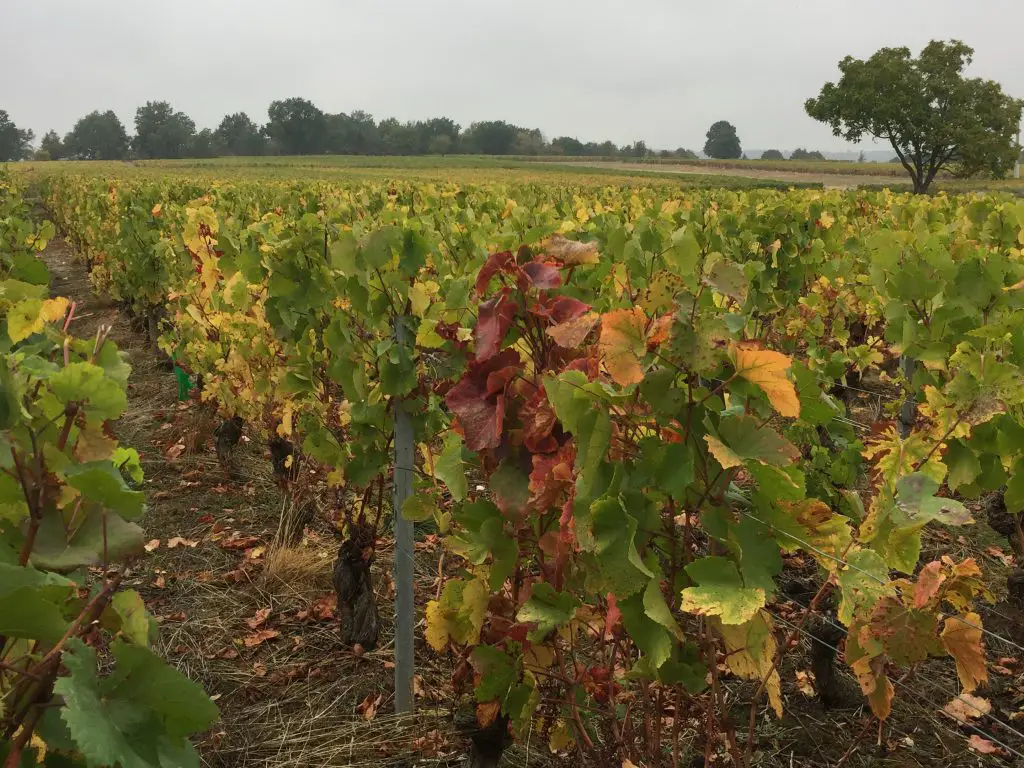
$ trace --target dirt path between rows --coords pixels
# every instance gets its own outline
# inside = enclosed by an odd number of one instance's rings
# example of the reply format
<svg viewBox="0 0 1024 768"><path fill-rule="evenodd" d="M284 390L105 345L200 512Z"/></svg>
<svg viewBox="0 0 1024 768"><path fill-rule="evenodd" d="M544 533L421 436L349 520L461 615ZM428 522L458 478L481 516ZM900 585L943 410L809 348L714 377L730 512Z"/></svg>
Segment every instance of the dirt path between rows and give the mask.
<svg viewBox="0 0 1024 768"><path fill-rule="evenodd" d="M784 182L807 183L822 183L826 189L844 189L855 188L861 185L877 185L890 186L907 183L902 179L890 176L823 174L738 168L699 167L688 165L647 164L612 161L574 162L574 167L587 167L626 171L651 171L689 175L705 175L739 177Z"/></svg>

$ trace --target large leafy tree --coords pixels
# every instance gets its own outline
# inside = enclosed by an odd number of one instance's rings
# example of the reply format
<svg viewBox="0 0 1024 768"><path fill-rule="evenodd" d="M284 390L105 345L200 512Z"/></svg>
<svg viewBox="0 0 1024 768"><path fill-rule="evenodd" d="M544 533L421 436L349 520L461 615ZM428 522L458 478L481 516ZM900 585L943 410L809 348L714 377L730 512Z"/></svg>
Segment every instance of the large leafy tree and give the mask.
<svg viewBox="0 0 1024 768"><path fill-rule="evenodd" d="M889 141L912 180L915 192L925 193L938 172L946 167L963 176L986 172L998 177L1012 168L1017 149L1015 144L1022 113L1022 102L1005 94L996 81L964 77L964 70L972 61L973 49L959 41L931 41L915 59L908 48L883 48L864 61L848 56L838 64L842 75L838 83L826 83L817 98L808 99L804 106L810 116L829 125L835 135L856 143L866 135Z"/></svg>
<svg viewBox="0 0 1024 768"><path fill-rule="evenodd" d="M467 152L490 155L503 155L512 153L520 128L504 121L484 121L472 123L463 135L463 145Z"/></svg>
<svg viewBox="0 0 1024 768"><path fill-rule="evenodd" d="M762 152L760 159L763 160L783 160L786 158L781 151L776 149L769 149Z"/></svg>
<svg viewBox="0 0 1024 768"><path fill-rule="evenodd" d="M168 102L149 102L137 109L135 119L136 134L133 145L140 158L179 158L187 156L191 148L195 131L195 125L191 118L182 112L176 112Z"/></svg>
<svg viewBox="0 0 1024 768"><path fill-rule="evenodd" d="M31 155L31 143L35 134L29 129L19 129L11 119L6 111L0 109L0 162L23 159Z"/></svg>
<svg viewBox="0 0 1024 768"><path fill-rule="evenodd" d="M300 98L291 98L272 102L268 110L269 119L264 130L274 144L274 149L282 154L295 155L319 154L326 151L328 128L326 115L310 101Z"/></svg>
<svg viewBox="0 0 1024 768"><path fill-rule="evenodd" d="M105 112L94 111L78 120L72 130L66 135L63 143L65 157L94 160L121 160L127 157L130 142L125 127L113 111L109 110Z"/></svg>
<svg viewBox="0 0 1024 768"><path fill-rule="evenodd" d="M726 120L714 122L706 134L706 141L703 152L709 157L716 159L739 159L742 154L741 144L734 126Z"/></svg>
<svg viewBox="0 0 1024 768"><path fill-rule="evenodd" d="M53 130L49 130L42 138L35 159L58 160L64 158L64 145L59 135Z"/></svg>
<svg viewBox="0 0 1024 768"><path fill-rule="evenodd" d="M224 154L240 156L256 156L264 154L266 147L266 139L261 133L260 129L244 111L224 116L214 133L215 145L218 151Z"/></svg>

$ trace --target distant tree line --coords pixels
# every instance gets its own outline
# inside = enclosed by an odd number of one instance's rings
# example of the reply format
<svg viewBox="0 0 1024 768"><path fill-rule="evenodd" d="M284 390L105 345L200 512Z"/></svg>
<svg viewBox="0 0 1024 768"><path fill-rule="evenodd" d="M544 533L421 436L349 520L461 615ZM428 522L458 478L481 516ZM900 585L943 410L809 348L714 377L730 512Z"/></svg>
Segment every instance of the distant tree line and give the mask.
<svg viewBox="0 0 1024 768"><path fill-rule="evenodd" d="M304 98L291 98L270 103L266 122L260 125L244 112L226 115L215 129L198 129L193 120L164 101L150 101L136 110L132 137L113 111L94 111L78 120L65 137L48 130L34 151L32 131L21 130L0 110L0 161L23 159L96 159L109 160L235 156L344 154L349 155L445 155L450 154L592 156L645 159L656 156L695 159L698 155L685 149L655 153L642 140L621 147L610 141L584 143L574 137L562 136L547 141L541 131L498 120L475 122L465 129L447 117L403 122L391 117L378 121L364 111L328 114Z"/></svg>

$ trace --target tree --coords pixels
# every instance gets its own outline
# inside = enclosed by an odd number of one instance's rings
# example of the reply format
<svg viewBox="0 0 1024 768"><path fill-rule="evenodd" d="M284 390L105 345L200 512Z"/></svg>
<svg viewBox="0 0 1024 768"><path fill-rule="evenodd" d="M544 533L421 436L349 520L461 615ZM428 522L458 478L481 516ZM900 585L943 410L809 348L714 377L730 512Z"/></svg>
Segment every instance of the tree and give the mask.
<svg viewBox="0 0 1024 768"><path fill-rule="evenodd" d="M175 112L168 102L149 102L137 109L135 119L136 135L133 141L133 147L140 158L180 158L186 156L191 148L195 127L193 120L181 112Z"/></svg>
<svg viewBox="0 0 1024 768"><path fill-rule="evenodd" d="M551 149L553 153L569 156L583 156L586 152L586 148L584 144L574 137L563 136L555 138L551 142Z"/></svg>
<svg viewBox="0 0 1024 768"><path fill-rule="evenodd" d="M33 131L29 129L19 129L13 122L6 111L0 109L0 162L24 159L31 156L31 143L34 137Z"/></svg>
<svg viewBox="0 0 1024 768"><path fill-rule="evenodd" d="M443 156L451 151L453 144L452 136L448 134L438 134L429 139L428 150L429 154L438 154Z"/></svg>
<svg viewBox="0 0 1024 768"><path fill-rule="evenodd" d="M842 75L838 83L826 83L817 98L808 99L804 107L810 116L829 125L835 135L856 143L866 135L889 141L912 180L915 193L925 193L938 172L946 167L965 177L985 171L999 178L1012 168L1017 151L1016 140L1024 103L1005 94L996 81L964 77L963 71L972 61L973 49L959 41L931 41L915 60L908 48L882 48L865 61L848 56L838 64Z"/></svg>
<svg viewBox="0 0 1024 768"><path fill-rule="evenodd" d="M709 129L706 135L707 140L704 147L704 154L715 159L738 159L742 156L741 144L734 126L725 120L714 123Z"/></svg>
<svg viewBox="0 0 1024 768"><path fill-rule="evenodd" d="M864 150L860 151L856 162L861 164L866 162L866 157L864 151L862 151Z"/></svg>
<svg viewBox="0 0 1024 768"><path fill-rule="evenodd" d="M679 147L674 152L674 156L681 159L692 160L698 160L699 158L697 154L693 151L685 148Z"/></svg>
<svg viewBox="0 0 1024 768"><path fill-rule="evenodd" d="M238 156L256 156L264 154L266 147L266 139L261 133L259 128L244 111L224 116L214 133L215 144L218 154Z"/></svg>
<svg viewBox="0 0 1024 768"><path fill-rule="evenodd" d="M193 158L212 158L218 155L214 133L210 128L205 128L193 135L185 156Z"/></svg>
<svg viewBox="0 0 1024 768"><path fill-rule="evenodd" d="M815 161L824 161L826 158L819 150L809 151L803 148L798 148L793 150L789 159L797 161L806 161L810 160Z"/></svg>
<svg viewBox="0 0 1024 768"><path fill-rule="evenodd" d="M776 149L769 149L762 152L760 160L785 160L785 157L782 152Z"/></svg>
<svg viewBox="0 0 1024 768"><path fill-rule="evenodd" d="M78 120L73 128L64 138L64 156L71 158L93 160L124 160L128 155L129 139L123 124L113 111L109 110L102 113L94 111Z"/></svg>
<svg viewBox="0 0 1024 768"><path fill-rule="evenodd" d="M50 130L41 139L39 148L36 154L36 159L53 160L58 160L64 158L64 145L56 131Z"/></svg>
<svg viewBox="0 0 1024 768"><path fill-rule="evenodd" d="M275 145L275 149L284 154L295 155L323 154L327 148L327 120L325 114L310 101L300 98L290 98L272 102L268 110L269 119L264 130Z"/></svg>
<svg viewBox="0 0 1024 768"><path fill-rule="evenodd" d="M471 124L463 136L463 145L466 152L490 155L503 155L512 153L513 147L520 129L516 126L503 121L485 121Z"/></svg>

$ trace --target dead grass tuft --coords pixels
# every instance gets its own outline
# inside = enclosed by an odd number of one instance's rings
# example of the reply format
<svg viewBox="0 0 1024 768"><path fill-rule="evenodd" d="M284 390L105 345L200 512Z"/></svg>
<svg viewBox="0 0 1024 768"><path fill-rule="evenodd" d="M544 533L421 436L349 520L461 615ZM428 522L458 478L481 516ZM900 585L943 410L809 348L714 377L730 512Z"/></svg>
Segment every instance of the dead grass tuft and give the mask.
<svg viewBox="0 0 1024 768"><path fill-rule="evenodd" d="M276 596L286 596L298 600L313 600L331 587L334 552L327 542L311 541L306 539L299 546L272 548L266 553L260 585L265 591Z"/></svg>

